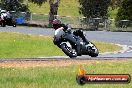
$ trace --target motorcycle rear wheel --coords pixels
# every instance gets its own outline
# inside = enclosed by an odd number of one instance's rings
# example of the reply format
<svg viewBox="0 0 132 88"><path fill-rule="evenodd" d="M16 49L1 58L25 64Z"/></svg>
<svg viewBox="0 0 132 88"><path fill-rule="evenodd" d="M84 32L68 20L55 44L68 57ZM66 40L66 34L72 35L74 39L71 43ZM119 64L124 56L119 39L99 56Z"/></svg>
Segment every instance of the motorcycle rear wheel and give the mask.
<svg viewBox="0 0 132 88"><path fill-rule="evenodd" d="M67 47L69 46L65 43L63 43L63 45L62 43L60 47L64 53L71 58L73 58L77 57L77 51L71 47Z"/></svg>
<svg viewBox="0 0 132 88"><path fill-rule="evenodd" d="M16 27L16 24L13 24L13 27Z"/></svg>
<svg viewBox="0 0 132 88"><path fill-rule="evenodd" d="M2 27L5 27L6 25L4 21L2 21L1 24Z"/></svg>

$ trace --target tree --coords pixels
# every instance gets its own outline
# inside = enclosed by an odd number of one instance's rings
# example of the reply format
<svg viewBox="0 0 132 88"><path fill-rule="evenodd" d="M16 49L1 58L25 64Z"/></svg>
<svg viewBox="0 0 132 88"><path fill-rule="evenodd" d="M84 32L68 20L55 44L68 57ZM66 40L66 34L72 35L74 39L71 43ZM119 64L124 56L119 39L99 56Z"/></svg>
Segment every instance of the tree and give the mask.
<svg viewBox="0 0 132 88"><path fill-rule="evenodd" d="M51 24L51 23L56 17L59 5L60 1L61 0L56 0L55 4L54 2L53 4L53 0L49 0L50 7L49 18L49 24Z"/></svg>
<svg viewBox="0 0 132 88"><path fill-rule="evenodd" d="M111 0L110 2L110 6L112 9L116 9L116 8L120 7L123 0Z"/></svg>
<svg viewBox="0 0 132 88"><path fill-rule="evenodd" d="M51 25L51 23L56 17L59 5L60 1L61 0L49 0L50 9L49 14L49 25ZM48 0L29 0L32 2L37 4L41 6L43 3L47 1Z"/></svg>
<svg viewBox="0 0 132 88"><path fill-rule="evenodd" d="M80 9L79 13L84 15L84 16L88 18L93 17L91 18L95 17L99 17L103 18L107 17L108 5L109 7L110 0L79 0L80 5L79 9Z"/></svg>
<svg viewBox="0 0 132 88"><path fill-rule="evenodd" d="M2 9L4 9L10 11L15 11L20 12L18 11L22 12L29 11L28 7L24 4L22 4L23 0L1 0L1 3L0 4Z"/></svg>
<svg viewBox="0 0 132 88"><path fill-rule="evenodd" d="M121 20L128 20L132 21L132 0L124 0L121 4L120 9L119 7L118 11L115 21L116 19L116 25L119 26L120 26L121 22Z"/></svg>

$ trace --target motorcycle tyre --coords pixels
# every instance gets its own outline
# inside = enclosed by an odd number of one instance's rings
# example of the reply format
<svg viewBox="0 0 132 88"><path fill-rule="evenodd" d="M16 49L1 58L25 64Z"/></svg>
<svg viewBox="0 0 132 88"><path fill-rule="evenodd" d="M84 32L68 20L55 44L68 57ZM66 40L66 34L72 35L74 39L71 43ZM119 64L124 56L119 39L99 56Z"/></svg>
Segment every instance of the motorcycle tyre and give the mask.
<svg viewBox="0 0 132 88"><path fill-rule="evenodd" d="M63 43L63 45L62 43L60 47L64 53L71 58L76 58L77 57L77 53L75 49L75 53L73 54L70 52L69 52L68 48L67 50L68 47L66 43ZM72 48L72 50L73 50L73 49Z"/></svg>
<svg viewBox="0 0 132 88"><path fill-rule="evenodd" d="M97 57L99 53L98 49L97 48L92 42L90 42L97 50L96 52L92 50L90 50L89 55L89 56L93 57Z"/></svg>
<svg viewBox="0 0 132 88"><path fill-rule="evenodd" d="M1 26L4 27L6 26L5 22L1 22Z"/></svg>

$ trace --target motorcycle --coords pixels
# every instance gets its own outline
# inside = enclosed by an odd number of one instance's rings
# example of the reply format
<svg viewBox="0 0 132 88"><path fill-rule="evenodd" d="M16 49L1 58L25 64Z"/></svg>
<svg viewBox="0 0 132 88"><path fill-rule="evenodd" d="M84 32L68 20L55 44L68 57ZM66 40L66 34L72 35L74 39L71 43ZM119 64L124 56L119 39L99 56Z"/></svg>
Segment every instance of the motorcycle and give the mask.
<svg viewBox="0 0 132 88"><path fill-rule="evenodd" d="M7 26L5 25L16 27L16 22L13 20L9 18L3 18L5 19L0 19L0 25L3 27Z"/></svg>
<svg viewBox="0 0 132 88"><path fill-rule="evenodd" d="M97 48L92 42L88 41L88 43L84 42L81 37L74 35L72 31L70 30L65 31L59 28L56 30L55 29L54 39L53 41L55 45L56 45L60 48L61 48L64 53L71 58L74 58L78 56L84 55L88 55L92 57L97 57L99 53L98 49ZM77 48L79 47L78 45L80 45L80 46L80 50L81 54L78 54Z"/></svg>

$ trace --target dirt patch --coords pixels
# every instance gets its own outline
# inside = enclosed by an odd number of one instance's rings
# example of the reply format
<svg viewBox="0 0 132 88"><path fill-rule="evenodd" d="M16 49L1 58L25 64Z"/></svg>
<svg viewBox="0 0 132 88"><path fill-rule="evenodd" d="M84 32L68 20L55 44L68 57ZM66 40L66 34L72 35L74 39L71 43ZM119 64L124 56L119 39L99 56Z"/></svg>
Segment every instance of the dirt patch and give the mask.
<svg viewBox="0 0 132 88"><path fill-rule="evenodd" d="M59 67L66 66L75 65L79 65L86 64L86 65L90 64L94 64L107 63L105 64L110 63L121 63L119 62L123 63L129 61L127 60L60 60L56 61L52 60L54 61L6 61L0 62L0 67L5 68L21 68L36 67L55 67L55 66Z"/></svg>

